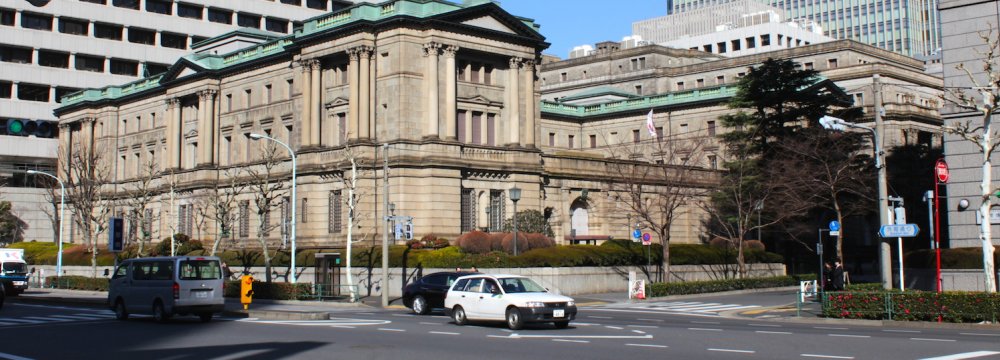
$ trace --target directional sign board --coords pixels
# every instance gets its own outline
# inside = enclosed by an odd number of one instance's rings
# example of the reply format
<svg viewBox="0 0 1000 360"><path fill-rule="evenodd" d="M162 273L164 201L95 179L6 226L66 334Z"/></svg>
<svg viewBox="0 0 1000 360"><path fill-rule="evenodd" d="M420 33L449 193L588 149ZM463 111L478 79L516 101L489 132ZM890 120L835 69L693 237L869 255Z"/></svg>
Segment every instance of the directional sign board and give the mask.
<svg viewBox="0 0 1000 360"><path fill-rule="evenodd" d="M915 224L898 224L896 225L884 225L880 228L879 233L881 237L886 238L909 237L915 237L919 232L919 227Z"/></svg>

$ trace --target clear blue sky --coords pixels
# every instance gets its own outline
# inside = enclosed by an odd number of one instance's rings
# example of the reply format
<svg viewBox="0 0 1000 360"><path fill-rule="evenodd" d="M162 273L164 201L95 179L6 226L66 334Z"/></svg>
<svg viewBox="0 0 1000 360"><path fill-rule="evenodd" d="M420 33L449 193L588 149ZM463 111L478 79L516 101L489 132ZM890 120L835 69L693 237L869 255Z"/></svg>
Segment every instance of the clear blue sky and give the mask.
<svg viewBox="0 0 1000 360"><path fill-rule="evenodd" d="M631 22L666 15L666 0L619 0L615 1L601 0L499 0L501 7L514 15L531 18L541 25L540 31L551 45L544 53L558 56L565 59L573 47L607 40L620 41L623 37L631 35Z"/></svg>

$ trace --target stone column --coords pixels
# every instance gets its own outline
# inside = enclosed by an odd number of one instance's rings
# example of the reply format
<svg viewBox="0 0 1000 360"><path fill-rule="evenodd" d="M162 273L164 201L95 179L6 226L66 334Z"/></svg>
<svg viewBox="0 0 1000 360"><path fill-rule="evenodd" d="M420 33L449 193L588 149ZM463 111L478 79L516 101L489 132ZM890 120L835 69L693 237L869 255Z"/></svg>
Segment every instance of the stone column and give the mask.
<svg viewBox="0 0 1000 360"><path fill-rule="evenodd" d="M536 139L536 130L535 126L536 118L535 111L537 102L535 98L535 65L534 60L526 60L524 63L524 84L525 95L524 99L525 103L525 122L523 134L524 134L524 145L528 147L534 148Z"/></svg>
<svg viewBox="0 0 1000 360"><path fill-rule="evenodd" d="M457 86L456 77L457 73L456 64L456 54L459 48L456 46L446 46L444 52L446 61L445 100L445 116L446 128L445 139L452 140L457 140L456 118L457 114Z"/></svg>
<svg viewBox="0 0 1000 360"><path fill-rule="evenodd" d="M321 144L320 135L320 128L319 121L321 113L322 90L321 61L314 59L309 62L311 77L311 90L309 103L310 105L310 115L308 124L310 137L308 144L312 146L317 146Z"/></svg>
<svg viewBox="0 0 1000 360"><path fill-rule="evenodd" d="M374 48L371 48L370 57L370 68L368 82L370 84L369 89L368 103L369 111L369 116L368 131L371 139L377 139L378 137L376 131L376 106L377 102L376 95L376 75L377 71L376 52Z"/></svg>
<svg viewBox="0 0 1000 360"><path fill-rule="evenodd" d="M199 143L196 165L206 165L210 164L210 137L211 139L210 130L210 121L207 114L208 92L206 91L201 91L197 93L199 98L198 123L198 145Z"/></svg>
<svg viewBox="0 0 1000 360"><path fill-rule="evenodd" d="M208 162L214 164L218 164L219 162L218 156L219 150L219 144L218 140L220 136L219 131L219 124L216 112L218 90L207 90L208 96L206 113L208 122L208 152L209 155Z"/></svg>
<svg viewBox="0 0 1000 360"><path fill-rule="evenodd" d="M507 97L505 103L509 129L509 144L515 146L520 146L520 130L521 132L519 101L519 79L518 75L520 64L523 59L516 57L512 57L509 61L508 78L506 87L508 96Z"/></svg>
<svg viewBox="0 0 1000 360"><path fill-rule="evenodd" d="M174 98L174 103L170 121L173 126L172 130L168 135L173 143L173 147L171 150L171 168L177 169L181 168L182 162L183 132L183 126L181 102L179 98Z"/></svg>
<svg viewBox="0 0 1000 360"><path fill-rule="evenodd" d="M424 133L424 138L439 138L439 127L440 115L439 106L440 102L439 97L439 76L438 61L441 45L436 43L431 42L424 45L424 54L427 58L427 62L425 72L425 78L427 98L426 111L426 123L427 128Z"/></svg>
<svg viewBox="0 0 1000 360"><path fill-rule="evenodd" d="M347 50L349 57L348 73L349 91L349 107L347 123L348 131L347 140L357 139L359 135L359 110L360 92L358 80L359 69L358 71L360 53L358 48L352 48Z"/></svg>
<svg viewBox="0 0 1000 360"><path fill-rule="evenodd" d="M359 109L358 120L358 132L357 137L361 139L371 139L370 131L371 103L370 93L371 87L370 80L372 48L367 46L358 46L359 66L357 77L351 79L358 83L358 99L357 109Z"/></svg>
<svg viewBox="0 0 1000 360"><path fill-rule="evenodd" d="M300 147L304 147L309 145L312 138L311 131L312 106L311 105L312 94L311 75L311 67L308 60L304 60L299 62L302 76L301 86L302 112L298 126L300 135Z"/></svg>

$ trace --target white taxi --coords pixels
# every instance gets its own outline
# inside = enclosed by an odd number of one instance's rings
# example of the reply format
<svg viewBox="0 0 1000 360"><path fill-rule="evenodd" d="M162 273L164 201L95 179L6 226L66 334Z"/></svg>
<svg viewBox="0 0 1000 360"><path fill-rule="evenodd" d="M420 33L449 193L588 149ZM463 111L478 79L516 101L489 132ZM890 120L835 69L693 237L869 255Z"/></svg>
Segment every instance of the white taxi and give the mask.
<svg viewBox="0 0 1000 360"><path fill-rule="evenodd" d="M500 275L476 274L458 278L448 291L444 303L446 312L457 325L464 325L470 321L505 321L511 330L521 329L525 323L553 322L556 328L566 328L578 313L574 298L549 293L547 289L526 277L514 275Z"/></svg>

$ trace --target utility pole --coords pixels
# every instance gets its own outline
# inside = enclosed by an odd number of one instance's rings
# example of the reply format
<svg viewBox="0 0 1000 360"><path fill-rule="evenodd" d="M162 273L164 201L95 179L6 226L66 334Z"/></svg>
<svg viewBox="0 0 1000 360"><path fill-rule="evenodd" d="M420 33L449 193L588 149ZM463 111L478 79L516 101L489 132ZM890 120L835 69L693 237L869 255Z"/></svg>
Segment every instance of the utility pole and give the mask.
<svg viewBox="0 0 1000 360"><path fill-rule="evenodd" d="M877 161L881 165L878 169L878 202L880 226L891 224L890 213L887 208L888 202L886 172L886 164L884 160L884 153L883 149L884 139L884 122L882 116L882 98L880 78L880 74L874 74L873 79L875 130L875 142ZM891 245L888 240L879 237L879 259L881 279L882 285L884 289L892 289L891 278L892 278L891 269Z"/></svg>
<svg viewBox="0 0 1000 360"><path fill-rule="evenodd" d="M388 283L389 243L388 239L389 227L389 216L385 216L382 246L382 282L381 301L383 308L388 306L388 294L389 288ZM389 146L386 142L382 147L383 153L383 176L384 194L383 192L384 205L383 209L387 212L389 207L389 201L388 196L389 192L388 161L388 150Z"/></svg>

